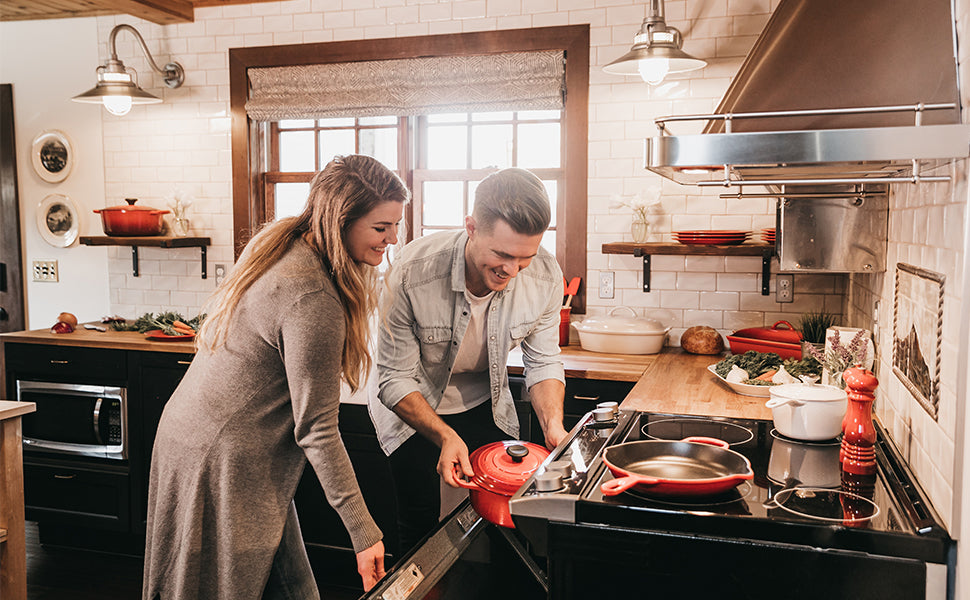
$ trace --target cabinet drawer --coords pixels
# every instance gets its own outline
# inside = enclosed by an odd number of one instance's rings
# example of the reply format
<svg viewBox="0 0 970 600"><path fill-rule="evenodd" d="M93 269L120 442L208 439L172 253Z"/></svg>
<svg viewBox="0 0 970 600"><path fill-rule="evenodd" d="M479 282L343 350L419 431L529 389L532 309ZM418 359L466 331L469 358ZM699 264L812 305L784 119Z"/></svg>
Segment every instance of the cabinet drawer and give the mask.
<svg viewBox="0 0 970 600"><path fill-rule="evenodd" d="M89 527L117 531L129 531L129 477L126 473L101 470L70 464L38 464L24 463L24 488L26 515L28 519L80 527Z"/></svg>
<svg viewBox="0 0 970 600"><path fill-rule="evenodd" d="M125 381L127 374L127 353L122 350L10 343L4 345L7 369L16 373L18 378L60 381L70 377L71 382L105 384Z"/></svg>

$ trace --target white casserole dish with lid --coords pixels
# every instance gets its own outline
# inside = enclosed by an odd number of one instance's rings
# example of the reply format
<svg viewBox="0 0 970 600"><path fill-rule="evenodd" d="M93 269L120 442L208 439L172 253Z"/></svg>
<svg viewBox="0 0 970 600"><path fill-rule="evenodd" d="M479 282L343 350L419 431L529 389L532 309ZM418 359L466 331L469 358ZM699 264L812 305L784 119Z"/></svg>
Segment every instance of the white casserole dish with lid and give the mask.
<svg viewBox="0 0 970 600"><path fill-rule="evenodd" d="M653 319L637 317L635 311L628 307L617 307L607 316L591 316L573 325L579 331L581 348L596 352L626 354L655 354L661 351L670 328ZM620 310L629 311L632 316L616 316L615 313Z"/></svg>
<svg viewBox="0 0 970 600"><path fill-rule="evenodd" d="M845 391L835 386L799 383L770 386L770 399L765 406L771 409L774 424L779 433L787 437L800 440L815 441L833 439L842 433L842 424L847 408L847 396Z"/></svg>

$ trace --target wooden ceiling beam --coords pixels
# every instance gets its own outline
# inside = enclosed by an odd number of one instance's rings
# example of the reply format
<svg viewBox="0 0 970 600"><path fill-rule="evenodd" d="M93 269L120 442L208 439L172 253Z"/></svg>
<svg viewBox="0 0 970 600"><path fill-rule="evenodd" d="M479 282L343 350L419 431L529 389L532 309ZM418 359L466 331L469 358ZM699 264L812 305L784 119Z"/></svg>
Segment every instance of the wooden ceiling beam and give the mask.
<svg viewBox="0 0 970 600"><path fill-rule="evenodd" d="M194 5L188 0L105 0L104 5L118 12L141 18L160 25L189 22L194 22Z"/></svg>

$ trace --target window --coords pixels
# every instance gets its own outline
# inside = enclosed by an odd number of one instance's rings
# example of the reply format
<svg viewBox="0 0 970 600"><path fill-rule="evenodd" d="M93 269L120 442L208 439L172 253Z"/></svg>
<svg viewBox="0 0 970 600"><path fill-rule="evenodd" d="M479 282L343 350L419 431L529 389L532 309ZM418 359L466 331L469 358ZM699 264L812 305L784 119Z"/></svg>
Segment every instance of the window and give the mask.
<svg viewBox="0 0 970 600"><path fill-rule="evenodd" d="M415 196L406 217L409 239L438 230L462 227L464 214L470 213L476 183L495 169L511 166L527 168L543 179L553 203L553 222L542 243L557 256L567 278L586 275L586 196L589 48L588 25L519 30L238 49L230 50L230 88L232 113L234 240L238 254L254 229L267 220L301 210L310 179L333 155L357 152L375 156L402 176ZM376 115L314 119L284 119L267 123L250 120L246 112L252 68L303 66L421 57L473 56L558 49L565 57L565 100L563 110L465 111L398 117ZM574 312L584 313L585 299L577 296L573 304Z"/></svg>

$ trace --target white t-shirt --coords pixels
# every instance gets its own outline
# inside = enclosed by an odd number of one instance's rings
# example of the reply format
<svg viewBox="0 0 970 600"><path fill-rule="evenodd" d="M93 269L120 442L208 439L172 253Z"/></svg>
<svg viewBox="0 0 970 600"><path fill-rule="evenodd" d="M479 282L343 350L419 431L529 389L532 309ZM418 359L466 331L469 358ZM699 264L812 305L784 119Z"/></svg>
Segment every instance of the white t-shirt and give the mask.
<svg viewBox="0 0 970 600"><path fill-rule="evenodd" d="M476 297L465 289L465 297L470 306L470 316L467 328L458 350L450 379L436 410L437 414L455 414L469 410L490 399L490 381L488 373L488 360L486 339L487 313L494 291L483 297Z"/></svg>

